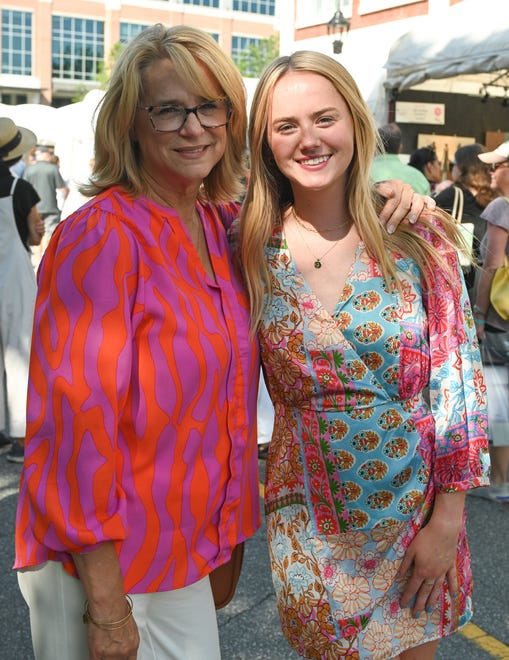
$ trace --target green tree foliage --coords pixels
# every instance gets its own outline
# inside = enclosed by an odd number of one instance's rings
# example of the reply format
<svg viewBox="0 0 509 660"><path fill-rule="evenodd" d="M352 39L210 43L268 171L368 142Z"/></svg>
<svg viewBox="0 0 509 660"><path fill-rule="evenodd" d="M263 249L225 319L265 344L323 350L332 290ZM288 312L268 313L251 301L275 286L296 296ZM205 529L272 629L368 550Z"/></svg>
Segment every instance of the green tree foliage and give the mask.
<svg viewBox="0 0 509 660"><path fill-rule="evenodd" d="M261 73L268 63L279 55L279 35L273 35L270 37L259 41L256 45L252 44L240 55L237 65L240 71L244 77L257 78Z"/></svg>
<svg viewBox="0 0 509 660"><path fill-rule="evenodd" d="M96 80L101 83L101 87L104 88L109 79L113 68L125 44L122 44L119 40L111 48L107 59L104 63L100 63L98 68L98 72L96 76Z"/></svg>
<svg viewBox="0 0 509 660"><path fill-rule="evenodd" d="M100 88L104 89L108 81L114 66L124 45L119 41L113 45L109 53L106 61L98 63L98 70L95 76L95 81L100 84ZM83 85L76 90L72 99L72 103L82 101L88 92L90 88Z"/></svg>

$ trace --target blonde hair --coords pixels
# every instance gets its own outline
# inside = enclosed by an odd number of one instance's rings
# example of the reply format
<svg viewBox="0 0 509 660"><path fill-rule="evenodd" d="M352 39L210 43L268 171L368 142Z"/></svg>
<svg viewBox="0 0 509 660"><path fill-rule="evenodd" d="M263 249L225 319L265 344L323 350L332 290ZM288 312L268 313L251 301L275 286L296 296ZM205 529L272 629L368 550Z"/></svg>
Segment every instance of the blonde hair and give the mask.
<svg viewBox="0 0 509 660"><path fill-rule="evenodd" d="M129 42L120 55L110 78L107 90L99 107L95 131L95 161L90 179L91 183L81 187L82 193L92 196L117 184L134 196L147 192L146 183L142 178L139 165L141 156L136 142L131 135L138 106L142 97L145 71L153 62L163 59L170 59L177 73L195 94L204 98L216 98L217 92L211 86L199 65L206 68L231 103L231 116L227 126L228 136L225 153L203 182L202 196L214 202L229 201L241 197L244 188L247 116L245 88L240 73L235 65L210 35L198 29L186 26L176 26L168 28L158 24L144 30Z"/></svg>
<svg viewBox="0 0 509 660"><path fill-rule="evenodd" d="M349 216L353 218L368 251L378 262L389 285L399 289L394 258L388 252L394 250L414 259L426 278L431 277L430 261L448 267L436 248L404 223L395 234L390 235L381 228L377 214L382 205L370 178L371 163L376 152L382 149L373 118L354 80L345 68L329 56L313 51L298 51L291 55L277 58L263 71L252 101L248 133L251 162L249 185L241 215L239 257L250 299L253 329L257 327L264 310L264 301L271 291L268 267L264 255L264 248L281 219L282 212L294 202L290 182L277 167L268 142L267 131L273 91L277 82L285 73L302 71L316 73L326 78L344 99L352 117L354 132L354 153L347 174L345 191ZM439 216L445 228L446 239L451 245L464 247L459 230L444 212L438 210L434 215ZM440 233L432 224L422 219L434 235Z"/></svg>

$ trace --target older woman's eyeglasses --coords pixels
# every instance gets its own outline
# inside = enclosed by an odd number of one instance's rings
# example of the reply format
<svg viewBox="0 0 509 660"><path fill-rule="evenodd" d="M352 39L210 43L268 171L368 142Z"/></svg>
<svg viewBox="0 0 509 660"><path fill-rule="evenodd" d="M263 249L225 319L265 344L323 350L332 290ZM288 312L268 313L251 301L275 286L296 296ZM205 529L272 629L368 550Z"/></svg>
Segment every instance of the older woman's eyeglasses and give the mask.
<svg viewBox="0 0 509 660"><path fill-rule="evenodd" d="M227 124L231 116L231 105L229 99L225 98L220 98L215 100L205 102L190 108L186 108L175 104L144 106L138 106L138 108L147 112L154 130L158 132L176 132L182 129L190 114L194 114L200 124L204 128L218 128Z"/></svg>
<svg viewBox="0 0 509 660"><path fill-rule="evenodd" d="M508 160L497 163L494 163L490 164L490 171L493 172L497 171L500 168L505 168L509 167L509 160Z"/></svg>

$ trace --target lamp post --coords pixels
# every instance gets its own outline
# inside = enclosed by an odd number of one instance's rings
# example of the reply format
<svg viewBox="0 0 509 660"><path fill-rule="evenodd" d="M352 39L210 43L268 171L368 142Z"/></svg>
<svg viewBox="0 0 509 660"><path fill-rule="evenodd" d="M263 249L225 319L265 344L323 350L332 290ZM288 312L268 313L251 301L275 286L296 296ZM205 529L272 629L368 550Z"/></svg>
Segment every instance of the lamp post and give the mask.
<svg viewBox="0 0 509 660"><path fill-rule="evenodd" d="M333 43L333 50L334 54L339 54L342 52L343 44L342 38L344 33L348 33L350 26L350 22L343 14L340 7L340 0L337 3L337 8L332 18L327 22L327 34L335 37Z"/></svg>

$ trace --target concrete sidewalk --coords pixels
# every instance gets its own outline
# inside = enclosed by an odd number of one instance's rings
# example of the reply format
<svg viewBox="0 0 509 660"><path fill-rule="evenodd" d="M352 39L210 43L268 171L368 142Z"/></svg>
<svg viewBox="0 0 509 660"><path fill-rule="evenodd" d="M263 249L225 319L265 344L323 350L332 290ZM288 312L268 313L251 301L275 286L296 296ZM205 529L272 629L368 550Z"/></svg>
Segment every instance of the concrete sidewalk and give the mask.
<svg viewBox="0 0 509 660"><path fill-rule="evenodd" d="M493 658L509 658L509 556L508 552L509 526L509 504L500 504L477 498L467 498L468 529L473 561L475 584L474 602L475 612L473 622L461 632L441 642L436 660L489 660ZM232 603L218 613L223 660L295 660L300 657L290 649L280 630L270 575L264 527L247 544L243 570L236 595ZM8 448L2 448L0 455L0 660L33 660L30 638L28 612L17 586L16 574L11 569L13 558L13 532L20 466L9 463L4 459ZM264 463L260 460L260 468L263 476ZM56 658L53 660L74 660L71 658Z"/></svg>

